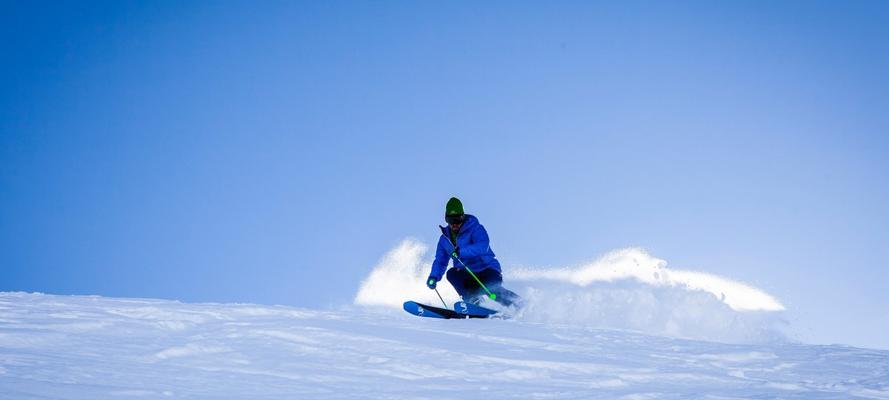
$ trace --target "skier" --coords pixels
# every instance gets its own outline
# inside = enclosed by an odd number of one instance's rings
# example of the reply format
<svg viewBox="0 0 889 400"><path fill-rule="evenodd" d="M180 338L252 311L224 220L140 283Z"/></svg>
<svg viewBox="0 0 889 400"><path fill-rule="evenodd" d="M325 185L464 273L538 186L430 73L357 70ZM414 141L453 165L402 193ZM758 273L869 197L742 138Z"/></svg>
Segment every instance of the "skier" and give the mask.
<svg viewBox="0 0 889 400"><path fill-rule="evenodd" d="M445 218L448 227L441 227L442 233L437 246L436 256L426 285L431 289L435 289L438 281L440 281L447 268L449 259L453 259L453 268L447 271L447 279L466 303L477 304L487 294L477 281L481 281L494 296L494 300L506 307L520 302L519 296L502 286L501 267L490 246L487 232L474 215L464 214L463 205L459 199L452 197L446 204Z"/></svg>

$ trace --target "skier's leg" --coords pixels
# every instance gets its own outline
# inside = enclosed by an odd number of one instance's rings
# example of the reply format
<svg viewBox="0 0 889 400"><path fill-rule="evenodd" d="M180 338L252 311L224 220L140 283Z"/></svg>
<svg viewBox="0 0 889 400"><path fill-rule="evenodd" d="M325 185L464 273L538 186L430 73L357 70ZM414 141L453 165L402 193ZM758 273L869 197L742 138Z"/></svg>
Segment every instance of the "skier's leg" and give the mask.
<svg viewBox="0 0 889 400"><path fill-rule="evenodd" d="M474 304L479 304L481 299L485 294L483 290L479 285L477 281L468 273L463 270L466 278L463 284L466 289L466 293L462 296L464 301Z"/></svg>
<svg viewBox="0 0 889 400"><path fill-rule="evenodd" d="M481 289L475 280L465 269L459 268L450 268L447 273L447 279L452 285L464 301L469 302L474 304L478 304L478 299L482 294Z"/></svg>
<svg viewBox="0 0 889 400"><path fill-rule="evenodd" d="M495 301L507 307L515 305L516 307L521 308L522 304L521 297L515 293L499 285L496 289L491 289L496 295Z"/></svg>
<svg viewBox="0 0 889 400"><path fill-rule="evenodd" d="M446 276L447 279L461 297L461 298L468 294L468 289L465 284L466 282L466 278L469 277L462 269L452 268L447 271Z"/></svg>
<svg viewBox="0 0 889 400"><path fill-rule="evenodd" d="M493 269L486 269L478 274L479 278L495 296L495 301L507 307L515 304L521 301L521 299L518 295L502 286L502 276L500 272Z"/></svg>

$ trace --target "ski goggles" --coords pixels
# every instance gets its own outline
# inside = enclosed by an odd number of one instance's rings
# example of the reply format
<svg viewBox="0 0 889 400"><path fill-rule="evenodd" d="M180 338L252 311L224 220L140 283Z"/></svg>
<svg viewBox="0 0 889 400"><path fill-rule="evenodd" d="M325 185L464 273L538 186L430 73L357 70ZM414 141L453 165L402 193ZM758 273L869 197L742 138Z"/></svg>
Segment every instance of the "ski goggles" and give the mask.
<svg viewBox="0 0 889 400"><path fill-rule="evenodd" d="M465 215L462 214L458 215L446 215L445 218L447 223L450 224L461 224L464 220L464 216Z"/></svg>

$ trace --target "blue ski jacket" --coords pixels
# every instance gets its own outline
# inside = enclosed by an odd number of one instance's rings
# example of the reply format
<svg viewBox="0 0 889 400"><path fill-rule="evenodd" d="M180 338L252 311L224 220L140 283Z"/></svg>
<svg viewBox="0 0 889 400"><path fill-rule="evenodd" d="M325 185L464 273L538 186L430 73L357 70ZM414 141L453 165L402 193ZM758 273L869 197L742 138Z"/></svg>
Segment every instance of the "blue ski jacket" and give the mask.
<svg viewBox="0 0 889 400"><path fill-rule="evenodd" d="M500 273L501 267L490 246L487 232L475 216L466 214L465 219L457 235L456 240L459 247L459 258L472 272L477 273L491 267ZM450 255L453 251L454 245L450 239L451 234L450 228L440 226L442 233L439 239L430 277L441 280L447 268ZM462 264L455 260L453 261L455 268L463 268Z"/></svg>

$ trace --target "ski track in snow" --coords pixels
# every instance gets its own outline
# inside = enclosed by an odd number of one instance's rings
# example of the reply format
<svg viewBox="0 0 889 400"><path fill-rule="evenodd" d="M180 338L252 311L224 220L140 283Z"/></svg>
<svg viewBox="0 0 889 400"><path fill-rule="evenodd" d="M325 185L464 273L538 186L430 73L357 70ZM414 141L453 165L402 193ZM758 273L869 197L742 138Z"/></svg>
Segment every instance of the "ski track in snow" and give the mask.
<svg viewBox="0 0 889 400"><path fill-rule="evenodd" d="M335 312L242 304L186 304L174 301L12 293L0 293L0 399L127 399L138 398L239 399L372 399L558 398L562 399L787 398L812 399L889 399L889 351L778 342L763 344L730 344L655 336L625 331L514 320L440 320L421 318L383 308L379 311L356 307Z"/></svg>

